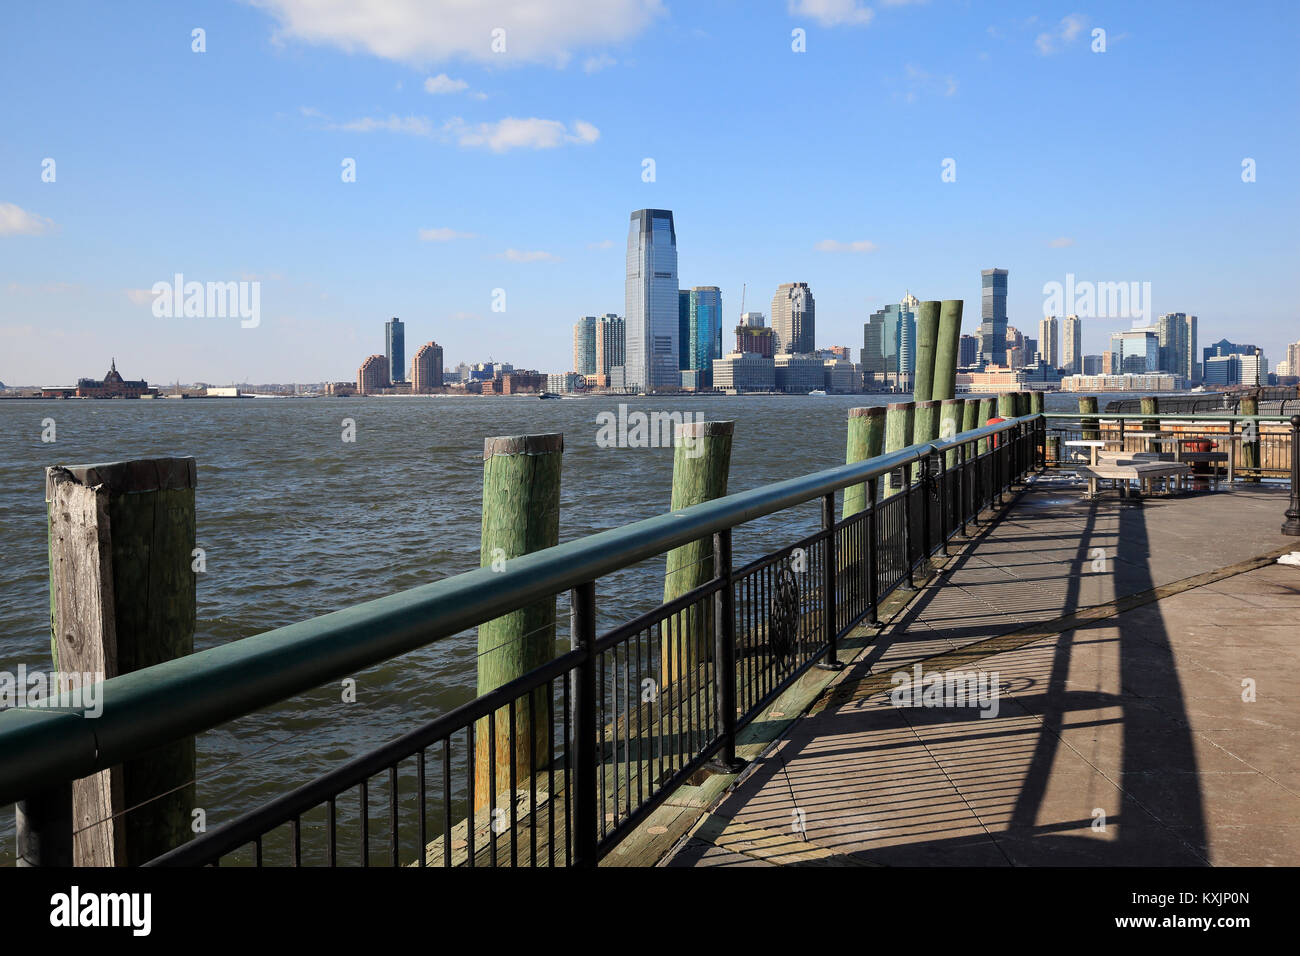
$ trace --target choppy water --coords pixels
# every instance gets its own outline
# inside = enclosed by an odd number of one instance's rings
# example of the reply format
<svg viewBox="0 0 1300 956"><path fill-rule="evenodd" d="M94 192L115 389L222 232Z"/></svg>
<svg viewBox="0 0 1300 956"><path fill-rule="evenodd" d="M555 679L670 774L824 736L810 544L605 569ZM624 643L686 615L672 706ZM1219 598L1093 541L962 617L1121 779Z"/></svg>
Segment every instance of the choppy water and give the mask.
<svg viewBox="0 0 1300 956"><path fill-rule="evenodd" d="M598 448L596 416L618 404L602 397L547 402L525 397L157 401L0 401L0 671L49 667L48 590L44 466L166 455L193 455L198 462L197 544L206 550L207 571L198 578L197 649L206 648L478 567L483 437L560 431L565 434L560 540L568 540L667 511L671 482L672 450ZM343 707L336 685L200 735L198 798L216 824L471 698L475 677L475 636L466 633L359 674L359 702ZM701 412L706 419L736 419L730 490L739 491L844 462L847 408L899 399L883 396L631 399L630 410ZM601 628L653 607L662 596L663 560L659 559L600 582ZM796 539L818 526L815 503L794 514L753 523L735 536L738 562ZM0 821L0 861L12 858L12 818ZM58 441L42 443L43 419L54 418ZM1073 407L1073 397L1049 396L1048 409ZM356 441L342 441L344 418L356 422Z"/></svg>

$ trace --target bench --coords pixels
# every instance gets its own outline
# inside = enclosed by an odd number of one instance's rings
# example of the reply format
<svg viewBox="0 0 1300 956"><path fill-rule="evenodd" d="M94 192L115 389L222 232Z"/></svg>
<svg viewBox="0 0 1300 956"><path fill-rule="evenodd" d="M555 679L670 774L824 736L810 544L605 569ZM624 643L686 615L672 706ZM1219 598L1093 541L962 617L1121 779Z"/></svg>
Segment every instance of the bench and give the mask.
<svg viewBox="0 0 1300 956"><path fill-rule="evenodd" d="M1098 481L1108 480L1117 485L1122 496L1128 496L1129 482L1137 480L1140 494L1147 494L1156 483L1164 484L1166 492L1174 486L1181 490L1184 486L1185 480L1191 473L1190 465L1178 462L1155 460L1148 458L1131 457L1101 461L1096 465L1076 466L1076 473L1088 480L1088 497L1096 497L1098 493Z"/></svg>

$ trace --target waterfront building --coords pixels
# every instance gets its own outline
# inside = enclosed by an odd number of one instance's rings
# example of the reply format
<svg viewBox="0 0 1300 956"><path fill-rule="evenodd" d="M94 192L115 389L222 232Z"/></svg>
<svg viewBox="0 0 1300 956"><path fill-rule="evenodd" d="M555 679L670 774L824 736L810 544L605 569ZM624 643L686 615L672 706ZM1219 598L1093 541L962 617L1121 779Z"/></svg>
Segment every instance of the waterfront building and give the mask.
<svg viewBox="0 0 1300 956"><path fill-rule="evenodd" d="M1039 344L1034 354L1038 356L1052 368L1058 368L1060 364L1060 328L1056 316L1046 316L1039 322Z"/></svg>
<svg viewBox="0 0 1300 956"><path fill-rule="evenodd" d="M909 293L901 303L888 305L872 314L864 327L864 340L860 358L864 374L870 380L885 381L891 376L910 375L915 372L916 311L920 302Z"/></svg>
<svg viewBox="0 0 1300 956"><path fill-rule="evenodd" d="M982 322L979 329L979 360L981 364L995 365L1002 363L1006 350L1007 319L1006 306L1008 269L993 268L981 271L981 312Z"/></svg>
<svg viewBox="0 0 1300 956"><path fill-rule="evenodd" d="M1185 383L1180 376L1158 371L1147 373L1100 374L1079 374L1063 377L1059 386L1063 392L1148 392L1175 391L1181 389Z"/></svg>
<svg viewBox="0 0 1300 956"><path fill-rule="evenodd" d="M691 300L690 290L678 289L678 369L690 369L691 341L690 322Z"/></svg>
<svg viewBox="0 0 1300 956"><path fill-rule="evenodd" d="M551 373L546 376L546 392L558 394L568 394L579 390L585 383L586 376L571 372Z"/></svg>
<svg viewBox="0 0 1300 956"><path fill-rule="evenodd" d="M706 379L711 370L713 361L722 356L722 306L720 289L716 286L698 286L691 289L689 294L688 349L688 364L683 368L705 372Z"/></svg>
<svg viewBox="0 0 1300 956"><path fill-rule="evenodd" d="M597 316L582 316L573 327L573 370L581 375L594 374L597 369L596 362Z"/></svg>
<svg viewBox="0 0 1300 956"><path fill-rule="evenodd" d="M773 298L770 313L776 351L794 354L812 354L815 349L815 301L807 282L792 282L780 284Z"/></svg>
<svg viewBox="0 0 1300 956"><path fill-rule="evenodd" d="M1160 371L1160 352L1158 336L1155 332L1144 329L1132 329L1111 334L1111 351L1114 355L1115 368L1117 373L1139 374Z"/></svg>
<svg viewBox="0 0 1300 956"><path fill-rule="evenodd" d="M625 362L625 346L626 326L624 318L611 313L603 316L598 320L595 341L595 374L609 376L612 366L623 366Z"/></svg>
<svg viewBox="0 0 1300 956"><path fill-rule="evenodd" d="M650 391L657 387L677 387L679 383L679 299L676 238L673 214L670 210L642 209L631 213L627 246L625 292L626 339L625 354L625 388L635 391Z"/></svg>
<svg viewBox="0 0 1300 956"><path fill-rule="evenodd" d="M961 334L959 342L958 367L972 367L978 363L978 337L970 334Z"/></svg>
<svg viewBox="0 0 1300 956"><path fill-rule="evenodd" d="M822 387L827 393L848 394L861 393L863 385L863 376L861 367L847 359L847 358L823 358L823 382Z"/></svg>
<svg viewBox="0 0 1300 956"><path fill-rule="evenodd" d="M42 397L68 397L72 395L82 398L109 399L137 399L143 397L153 397L157 395L157 389L150 387L146 380L125 380L117 370L114 357L111 361L110 368L103 379L79 378L75 387L47 386L41 389Z"/></svg>
<svg viewBox="0 0 1300 956"><path fill-rule="evenodd" d="M803 394L822 388L824 384L824 362L813 355L781 352L774 357L775 390L796 394Z"/></svg>
<svg viewBox="0 0 1300 956"><path fill-rule="evenodd" d="M776 387L774 358L756 353L736 351L716 361L713 370L713 387L719 390L740 393L751 391L772 392Z"/></svg>
<svg viewBox="0 0 1300 956"><path fill-rule="evenodd" d="M737 352L750 352L771 358L775 355L773 330L759 325L746 324L742 321L735 329ZM762 318L761 313L746 313L746 315L756 315Z"/></svg>
<svg viewBox="0 0 1300 956"><path fill-rule="evenodd" d="M388 358L382 354L374 354L365 359L359 368L357 376L357 392L362 395L380 393L391 385L389 370Z"/></svg>
<svg viewBox="0 0 1300 956"><path fill-rule="evenodd" d="M1099 375L1102 374L1103 356L1098 354L1090 354L1082 356L1082 369L1071 374Z"/></svg>
<svg viewBox="0 0 1300 956"><path fill-rule="evenodd" d="M1068 315L1063 322L1062 333L1062 368L1065 374L1076 374L1084 372L1081 334L1081 321L1077 315Z"/></svg>
<svg viewBox="0 0 1300 956"><path fill-rule="evenodd" d="M1159 351L1159 369L1180 376L1189 381L1199 378L1195 360L1197 317L1179 313L1167 313L1157 320L1156 329Z"/></svg>
<svg viewBox="0 0 1300 956"><path fill-rule="evenodd" d="M413 357L411 376L412 394L432 394L441 391L443 386L443 349L435 342L429 342L419 347Z"/></svg>
<svg viewBox="0 0 1300 956"><path fill-rule="evenodd" d="M398 317L394 317L385 324L385 351L393 383L404 381L405 361L404 338L404 324Z"/></svg>

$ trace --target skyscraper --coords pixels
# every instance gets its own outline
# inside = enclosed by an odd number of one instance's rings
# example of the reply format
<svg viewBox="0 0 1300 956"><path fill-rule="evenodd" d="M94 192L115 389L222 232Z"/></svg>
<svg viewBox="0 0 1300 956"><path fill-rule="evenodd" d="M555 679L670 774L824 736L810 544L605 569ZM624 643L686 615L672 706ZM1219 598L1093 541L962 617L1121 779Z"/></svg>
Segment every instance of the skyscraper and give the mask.
<svg viewBox="0 0 1300 956"><path fill-rule="evenodd" d="M1161 370L1182 376L1188 383L1198 378L1195 360L1197 317L1181 313L1168 313L1157 319L1156 328L1159 346L1159 365Z"/></svg>
<svg viewBox="0 0 1300 956"><path fill-rule="evenodd" d="M625 294L626 308L626 354L624 382L627 389L648 391L657 387L675 387L680 384L678 342L679 298L675 229L672 211L667 210L643 209L631 213L627 247Z"/></svg>
<svg viewBox="0 0 1300 956"><path fill-rule="evenodd" d="M1083 357L1081 341L1081 321L1077 315L1068 315L1064 321L1063 328L1063 362L1064 374L1083 374Z"/></svg>
<svg viewBox="0 0 1300 956"><path fill-rule="evenodd" d="M689 294L688 351L688 363L684 368L710 372L714 358L721 358L721 317L722 309L720 289L715 286L699 286L692 289Z"/></svg>
<svg viewBox="0 0 1300 956"><path fill-rule="evenodd" d="M573 353L574 371L582 375L596 374L596 334L597 318L593 316L582 316L573 327Z"/></svg>
<svg viewBox="0 0 1300 956"><path fill-rule="evenodd" d="M864 346L861 355L861 362L864 373L881 377L898 373L909 375L915 372L915 358L916 310L920 301L908 294L900 304L890 304L872 314L864 329Z"/></svg>
<svg viewBox="0 0 1300 956"><path fill-rule="evenodd" d="M389 387L391 383L387 357L383 355L375 354L366 358L358 370L357 381L357 390L361 395L375 393Z"/></svg>
<svg viewBox="0 0 1300 956"><path fill-rule="evenodd" d="M1060 348L1059 342L1060 334L1059 322L1055 316L1046 316L1039 322L1039 342L1037 353L1053 368L1059 368Z"/></svg>
<svg viewBox="0 0 1300 956"><path fill-rule="evenodd" d="M1111 350L1114 355L1115 374L1132 373L1138 374L1159 371L1160 351L1158 336L1153 332L1145 329L1135 329L1111 334Z"/></svg>
<svg viewBox="0 0 1300 956"><path fill-rule="evenodd" d="M435 342L429 342L419 347L413 357L411 376L412 394L431 394L442 390L443 383L443 349Z"/></svg>
<svg viewBox="0 0 1300 956"><path fill-rule="evenodd" d="M690 318L691 312L691 290L679 289L678 296L678 370L692 369L690 362L691 348Z"/></svg>
<svg viewBox="0 0 1300 956"><path fill-rule="evenodd" d="M982 365L1001 365L1005 362L1007 317L1006 304L1008 270L994 268L982 270L982 301L979 356Z"/></svg>
<svg viewBox="0 0 1300 956"><path fill-rule="evenodd" d="M405 381L404 323L398 318L394 317L385 324L386 354L389 366L389 372L394 382L401 382Z"/></svg>
<svg viewBox="0 0 1300 956"><path fill-rule="evenodd" d="M612 366L623 366L625 362L625 319L614 314L607 314L598 319L595 340L595 374L608 376Z"/></svg>
<svg viewBox="0 0 1300 956"><path fill-rule="evenodd" d="M777 352L789 352L795 354L812 354L815 350L815 300L806 281L780 284L772 300L771 323L774 333Z"/></svg>

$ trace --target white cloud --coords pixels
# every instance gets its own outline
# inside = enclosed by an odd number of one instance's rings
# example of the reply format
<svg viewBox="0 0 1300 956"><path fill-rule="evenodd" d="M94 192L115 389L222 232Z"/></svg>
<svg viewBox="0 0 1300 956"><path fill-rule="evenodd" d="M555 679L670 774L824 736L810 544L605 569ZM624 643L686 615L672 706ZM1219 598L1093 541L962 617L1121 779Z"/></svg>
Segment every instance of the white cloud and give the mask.
<svg viewBox="0 0 1300 956"><path fill-rule="evenodd" d="M588 243L587 246L588 249L603 249L614 248L615 242L610 239L605 239L600 241Z"/></svg>
<svg viewBox="0 0 1300 956"><path fill-rule="evenodd" d="M574 121L571 129L561 121L536 118L520 118L508 117L498 121L471 125L456 117L444 126L443 131L463 147L486 147L495 152L504 152L514 148L547 149L567 144L590 144L599 138L599 130L591 124L583 121Z"/></svg>
<svg viewBox="0 0 1300 956"><path fill-rule="evenodd" d="M823 239L816 244L817 251L828 252L845 252L866 253L875 252L879 248L875 243L867 240L861 240L846 242L830 239Z"/></svg>
<svg viewBox="0 0 1300 956"><path fill-rule="evenodd" d="M1041 55L1049 55L1057 52L1061 46L1067 45L1076 39L1086 28L1087 22L1083 16L1078 14L1070 14L1062 19L1054 30L1039 33L1035 40L1036 47Z"/></svg>
<svg viewBox="0 0 1300 956"><path fill-rule="evenodd" d="M1072 246L1076 243L1073 238L1065 237L1059 237L1049 241L1048 245L1052 248L1064 248Z"/></svg>
<svg viewBox="0 0 1300 956"><path fill-rule="evenodd" d="M467 89L469 84L465 80L453 79L444 73L437 76L427 78L424 83L424 90L428 93L436 95L459 92Z"/></svg>
<svg viewBox="0 0 1300 956"><path fill-rule="evenodd" d="M384 131L426 137L432 135L433 127L427 117L411 115L400 117L391 113L387 118L366 117L339 124L331 124L331 128L354 132Z"/></svg>
<svg viewBox="0 0 1300 956"><path fill-rule="evenodd" d="M55 225L50 219L31 213L12 203L0 203L0 235L41 235L55 230Z"/></svg>
<svg viewBox="0 0 1300 956"><path fill-rule="evenodd" d="M857 0L788 0L788 10L791 15L810 17L826 28L844 24L858 26L863 26L871 22L874 16L874 11Z"/></svg>
<svg viewBox="0 0 1300 956"><path fill-rule="evenodd" d="M153 302L155 297L151 289L126 289L125 293L130 302L135 305L140 306L147 305Z"/></svg>
<svg viewBox="0 0 1300 956"><path fill-rule="evenodd" d="M396 61L421 64L459 58L494 63L544 63L561 67L569 61L575 49L622 41L640 33L665 11L662 0L602 0L598 3L578 3L571 0L383 0L249 0L277 20L276 40L294 39L310 44L334 46L349 52L361 52ZM505 30L505 52L494 52L492 47L494 29Z"/></svg>
<svg viewBox="0 0 1300 956"><path fill-rule="evenodd" d="M560 260L550 252L540 251L524 251L511 248L496 257L503 258L510 261L523 263L532 262L555 262Z"/></svg>
<svg viewBox="0 0 1300 956"><path fill-rule="evenodd" d="M476 238L475 234L458 232L448 227L419 229L420 241L445 242L457 239L463 239Z"/></svg>
<svg viewBox="0 0 1300 956"><path fill-rule="evenodd" d="M583 64L583 71L589 74L592 74L617 64L617 60L608 54L603 52L600 54L586 59Z"/></svg>

